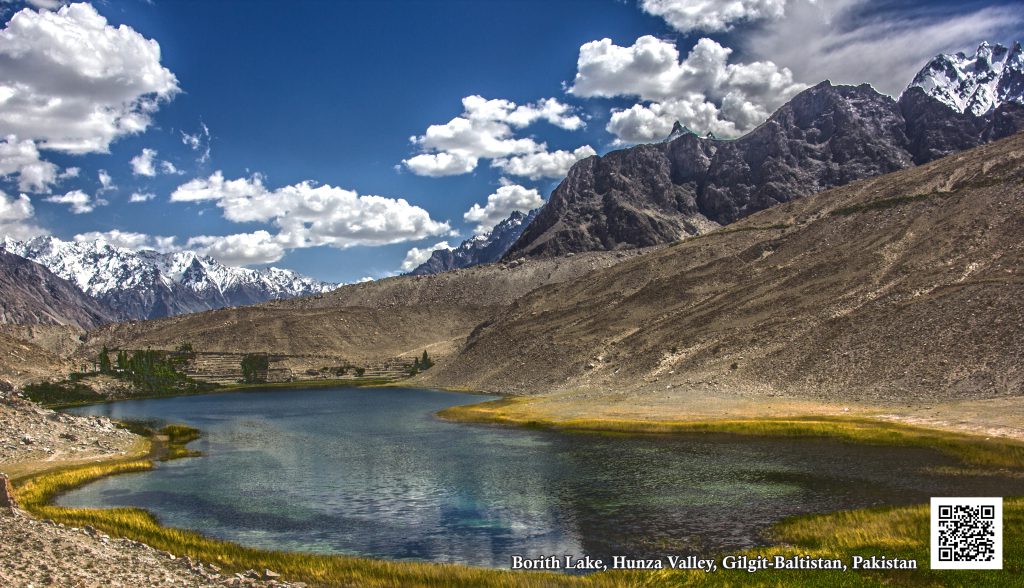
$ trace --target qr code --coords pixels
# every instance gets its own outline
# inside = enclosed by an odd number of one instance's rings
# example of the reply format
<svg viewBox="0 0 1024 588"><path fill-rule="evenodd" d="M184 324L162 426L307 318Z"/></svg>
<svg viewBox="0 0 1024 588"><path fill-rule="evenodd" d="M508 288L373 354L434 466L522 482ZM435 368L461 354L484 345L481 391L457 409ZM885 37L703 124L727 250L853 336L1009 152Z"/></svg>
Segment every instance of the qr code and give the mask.
<svg viewBox="0 0 1024 588"><path fill-rule="evenodd" d="M952 497L932 497L931 502L931 569L1002 569L1002 498Z"/></svg>

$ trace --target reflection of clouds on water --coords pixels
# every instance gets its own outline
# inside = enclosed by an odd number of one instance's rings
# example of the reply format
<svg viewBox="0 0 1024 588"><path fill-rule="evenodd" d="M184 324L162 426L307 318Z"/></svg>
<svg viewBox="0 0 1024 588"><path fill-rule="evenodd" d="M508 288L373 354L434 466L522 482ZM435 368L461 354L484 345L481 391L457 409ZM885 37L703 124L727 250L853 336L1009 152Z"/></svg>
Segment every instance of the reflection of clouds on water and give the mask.
<svg viewBox="0 0 1024 588"><path fill-rule="evenodd" d="M63 497L60 503L72 506L137 506L153 510L162 522L255 546L290 550L507 566L510 554L636 555L704 553L756 544L761 530L784 516L865 506L922 502L930 495L1000 495L1024 492L1024 480L944 475L934 469L950 461L926 450L851 445L828 441L699 436L688 437L583 435L452 424L431 416L440 408L481 398L437 392L388 390L276 391L125 402L76 410L120 418L153 418L200 427L205 436L192 445L206 456L160 464L155 471L105 479Z"/></svg>

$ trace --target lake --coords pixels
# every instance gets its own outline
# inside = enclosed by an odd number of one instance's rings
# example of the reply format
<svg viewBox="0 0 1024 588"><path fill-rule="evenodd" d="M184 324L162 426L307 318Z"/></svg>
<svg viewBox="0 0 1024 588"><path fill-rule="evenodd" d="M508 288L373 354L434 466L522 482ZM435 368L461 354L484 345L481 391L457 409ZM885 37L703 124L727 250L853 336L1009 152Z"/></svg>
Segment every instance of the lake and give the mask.
<svg viewBox="0 0 1024 588"><path fill-rule="evenodd" d="M856 445L826 440L800 440L720 435L643 435L577 434L442 422L433 413L446 407L485 401L488 397L414 389L292 389L117 402L68 410L77 414L190 425L201 429L204 437L188 445L204 456L161 463L152 471L105 478L58 498L59 505L79 507L142 507L154 513L162 523L259 548L508 567L512 555L636 556L709 555L763 543L764 529L787 516L881 505L924 503L932 496L999 496L1024 494L1024 480L993 475L949 473L956 460L926 449Z"/></svg>

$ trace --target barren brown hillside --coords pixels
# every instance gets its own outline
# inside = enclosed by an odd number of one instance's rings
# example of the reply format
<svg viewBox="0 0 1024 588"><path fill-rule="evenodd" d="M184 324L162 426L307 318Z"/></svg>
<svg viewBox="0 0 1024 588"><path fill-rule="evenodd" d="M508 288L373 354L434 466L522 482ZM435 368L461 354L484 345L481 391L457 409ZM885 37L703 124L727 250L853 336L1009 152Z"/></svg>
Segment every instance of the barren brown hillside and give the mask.
<svg viewBox="0 0 1024 588"><path fill-rule="evenodd" d="M1020 135L920 167L867 180L768 209L725 228L524 296L473 333L460 355L419 377L422 383L525 394L579 391L579 402L598 402L594 395L639 394L691 400L723 390L760 397L782 394L817 400L861 400L872 403L996 397L1024 393L1024 137Z"/></svg>
<svg viewBox="0 0 1024 588"><path fill-rule="evenodd" d="M156 320L109 325L91 332L83 354L92 355L100 345L122 348L144 348L171 349L188 342L195 350L238 353L259 352L293 355L328 355L356 362L381 361L404 355L410 358L428 348L437 358L460 348L463 340L475 327L521 296L542 285L576 278L643 252L599 252L558 259L534 260L477 267L429 276L406 276L347 286L326 294L253 306L219 310Z"/></svg>
<svg viewBox="0 0 1024 588"><path fill-rule="evenodd" d="M69 371L72 367L70 363L59 356L28 341L11 335L5 332L0 332L0 389L6 389L11 386L20 386L26 383L49 379Z"/></svg>

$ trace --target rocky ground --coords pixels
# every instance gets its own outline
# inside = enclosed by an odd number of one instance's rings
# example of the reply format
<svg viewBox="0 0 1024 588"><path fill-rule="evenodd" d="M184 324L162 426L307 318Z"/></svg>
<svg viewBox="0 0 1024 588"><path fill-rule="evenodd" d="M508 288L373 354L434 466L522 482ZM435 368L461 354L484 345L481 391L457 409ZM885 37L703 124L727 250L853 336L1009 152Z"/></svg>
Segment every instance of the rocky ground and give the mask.
<svg viewBox="0 0 1024 588"><path fill-rule="evenodd" d="M36 520L20 509L7 507L6 474L22 475L72 463L96 461L137 451L140 439L136 435L118 427L106 417L78 417L44 409L12 392L0 392L0 587L58 587L257 586L303 587L303 583L286 583L272 570L250 571L243 574L226 574L215 566L185 558L178 558L135 541L107 536L91 528L73 528L47 521Z"/></svg>
<svg viewBox="0 0 1024 588"><path fill-rule="evenodd" d="M9 473L22 470L30 464L42 464L84 459L103 458L127 453L140 440L137 436L117 426L106 417L77 417L42 408L12 392L0 393L0 470Z"/></svg>
<svg viewBox="0 0 1024 588"><path fill-rule="evenodd" d="M89 527L77 528L34 519L18 510L0 508L0 585L12 587L152 587L175 586L204 587L237 586L275 586L300 588L305 584L283 582L271 569L260 572L251 570L243 574L226 574L217 567L187 558L178 558L138 542L122 538L112 538Z"/></svg>

